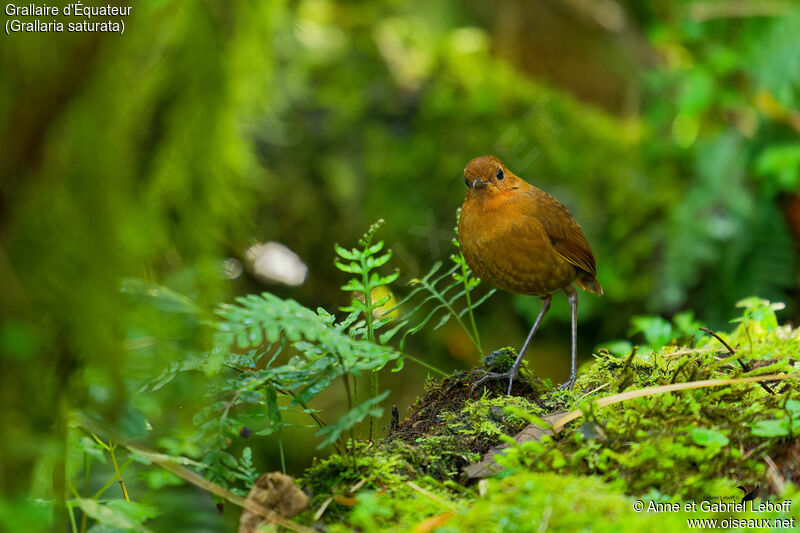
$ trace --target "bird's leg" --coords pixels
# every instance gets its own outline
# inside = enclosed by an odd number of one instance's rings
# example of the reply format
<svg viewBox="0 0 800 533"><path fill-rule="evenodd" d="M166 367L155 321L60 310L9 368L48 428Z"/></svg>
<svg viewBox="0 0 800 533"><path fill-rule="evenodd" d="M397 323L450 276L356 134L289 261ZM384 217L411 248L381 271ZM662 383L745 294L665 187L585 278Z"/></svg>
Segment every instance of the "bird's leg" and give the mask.
<svg viewBox="0 0 800 533"><path fill-rule="evenodd" d="M571 311L571 367L569 379L559 387L562 390L567 390L572 388L575 383L577 375L577 315L578 297L576 289L571 284L563 290L567 293Z"/></svg>
<svg viewBox="0 0 800 533"><path fill-rule="evenodd" d="M512 389L513 381L516 377L524 355L533 337L550 307L552 299L552 295L548 295L542 298L542 307L539 314L522 347L509 373L509 384L507 394L510 394Z"/></svg>
<svg viewBox="0 0 800 533"><path fill-rule="evenodd" d="M509 382L507 394L510 394L514 380L517 376L518 371L525 353L535 333L539 327L545 315L550 307L552 299L552 295L542 296L542 307L539 314L522 347L518 354L516 359L511 369L506 373L490 373L485 376L475 383L474 387L489 379L496 379L509 378Z"/></svg>

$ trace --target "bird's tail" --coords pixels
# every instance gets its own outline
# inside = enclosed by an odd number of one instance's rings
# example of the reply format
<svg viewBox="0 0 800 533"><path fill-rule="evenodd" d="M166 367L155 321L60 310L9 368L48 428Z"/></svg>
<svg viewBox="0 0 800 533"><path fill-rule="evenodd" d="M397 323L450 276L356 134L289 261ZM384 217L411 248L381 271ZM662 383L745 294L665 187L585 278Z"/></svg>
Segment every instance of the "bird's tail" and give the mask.
<svg viewBox="0 0 800 533"><path fill-rule="evenodd" d="M599 296L602 296L604 292L596 277L594 276L585 276L576 280L575 283L578 287L582 289L593 293Z"/></svg>

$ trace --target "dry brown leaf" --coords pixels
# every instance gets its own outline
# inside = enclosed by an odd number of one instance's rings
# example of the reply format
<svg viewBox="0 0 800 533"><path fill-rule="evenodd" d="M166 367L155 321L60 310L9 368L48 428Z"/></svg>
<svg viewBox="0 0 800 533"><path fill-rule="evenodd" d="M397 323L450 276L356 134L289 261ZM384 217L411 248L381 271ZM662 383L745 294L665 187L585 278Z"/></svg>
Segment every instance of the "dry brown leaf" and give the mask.
<svg viewBox="0 0 800 533"><path fill-rule="evenodd" d="M351 507L357 505L357 499L353 497L346 497L338 495L334 495L333 500L340 505L347 506Z"/></svg>
<svg viewBox="0 0 800 533"><path fill-rule="evenodd" d="M303 491L299 489L292 478L279 472L263 473L251 488L246 500L268 509L275 509L283 518L289 518L298 514L308 506L308 497ZM239 533L255 533L262 524L273 522L270 518L266 518L245 508L240 518Z"/></svg>
<svg viewBox="0 0 800 533"><path fill-rule="evenodd" d="M414 528L413 533L428 533L445 524L455 516L456 512L449 512L429 518L420 523Z"/></svg>
<svg viewBox="0 0 800 533"><path fill-rule="evenodd" d="M500 468L494 460L495 455L501 452L510 445L504 444L500 446L492 449L484 455L483 459L479 462L468 465L463 469L469 478L483 478L488 477L500 471ZM531 440L539 441L545 435L553 435L553 432L548 428L544 428L535 424L530 424L514 436L514 440L519 444ZM552 424L564 415L565 411L561 411L542 417L542 421Z"/></svg>

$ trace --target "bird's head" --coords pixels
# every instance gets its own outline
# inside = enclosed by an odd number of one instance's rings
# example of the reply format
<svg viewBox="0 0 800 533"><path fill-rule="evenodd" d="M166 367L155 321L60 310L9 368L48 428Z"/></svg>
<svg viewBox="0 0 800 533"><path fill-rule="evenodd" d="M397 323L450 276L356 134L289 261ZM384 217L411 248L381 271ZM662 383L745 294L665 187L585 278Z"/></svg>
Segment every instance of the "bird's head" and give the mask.
<svg viewBox="0 0 800 533"><path fill-rule="evenodd" d="M500 192L519 188L522 180L508 170L502 162L495 156L488 155L472 159L464 170L465 183L468 188L467 197L493 195Z"/></svg>

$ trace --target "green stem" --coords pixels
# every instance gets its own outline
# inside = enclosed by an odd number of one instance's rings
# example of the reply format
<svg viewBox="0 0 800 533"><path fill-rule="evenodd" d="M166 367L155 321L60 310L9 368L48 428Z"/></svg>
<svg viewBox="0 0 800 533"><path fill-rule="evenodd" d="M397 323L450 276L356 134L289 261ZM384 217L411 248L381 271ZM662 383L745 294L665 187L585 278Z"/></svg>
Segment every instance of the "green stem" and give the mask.
<svg viewBox="0 0 800 533"><path fill-rule="evenodd" d="M88 499L89 495L90 468L89 467L89 455L84 453L84 498ZM81 533L86 533L88 525L88 516L86 513L82 513L81 523L80 530Z"/></svg>
<svg viewBox="0 0 800 533"><path fill-rule="evenodd" d="M421 365L428 369L433 371L442 376L446 377L450 375L446 372L443 372L434 366L427 363L421 359L418 359L412 355L404 354L403 357L410 359L419 365Z"/></svg>
<svg viewBox="0 0 800 533"><path fill-rule="evenodd" d="M373 307L371 295L371 287L369 283L369 270L366 263L367 255L362 253L360 260L361 264L362 281L364 289L365 317L367 338L371 343L375 344L375 336L372 313ZM379 392L378 375L377 370L373 370L370 377L371 398L375 398ZM374 418L370 416L369 423L369 440L372 441L374 433Z"/></svg>
<svg viewBox="0 0 800 533"><path fill-rule="evenodd" d="M346 391L346 395L348 403L348 411L351 411L353 408L353 399L351 394L350 383L350 375L346 368L343 360L341 356L337 353L336 355L343 370L343 378ZM352 447L352 455L355 456L355 438L352 426L349 431L351 440ZM344 448L347 449L348 448L345 444Z"/></svg>
<svg viewBox="0 0 800 533"><path fill-rule="evenodd" d="M320 417L309 408L307 404L298 398L292 391L288 391L280 389L276 387L277 392L286 395L291 396L296 403L302 407L305 411L315 422L321 428L328 426ZM334 442L333 445L337 453L341 454L341 450L337 442Z"/></svg>
<svg viewBox="0 0 800 533"><path fill-rule="evenodd" d="M96 500L117 480L117 474L115 473L104 485L104 486L95 493L92 498ZM132 459L128 459L120 468L120 472L122 472L132 463Z"/></svg>
<svg viewBox="0 0 800 533"><path fill-rule="evenodd" d="M451 305L430 283L423 279L423 283L427 290L439 300L457 321L462 328L466 332L478 351L482 354L483 353L480 346L476 341L476 340L470 332L468 328L461 319L459 315Z"/></svg>
<svg viewBox="0 0 800 533"><path fill-rule="evenodd" d="M66 506L71 526L72 532L74 533L78 533L77 524L75 518L72 504L68 503L67 502ZM84 518L86 515L84 512L83 514Z"/></svg>
<svg viewBox="0 0 800 533"><path fill-rule="evenodd" d="M69 479L66 473L66 458L68 446L68 434L66 400L63 396L59 395L56 410L56 417L57 453L53 471L53 490L56 503L53 510L54 515L54 523L60 527L64 522L64 513L65 507L70 513L72 508L67 506L67 487Z"/></svg>
<svg viewBox="0 0 800 533"><path fill-rule="evenodd" d="M483 356L483 354L479 334L474 316L470 292L468 284L469 279L468 276L468 270L466 265L466 261L460 251L461 257L462 274L464 282L466 301L471 324L472 326L475 339L475 344L477 345L480 355Z"/></svg>
<svg viewBox="0 0 800 533"><path fill-rule="evenodd" d="M117 446L115 442L110 448L110 454L115 472L117 478L121 488L125 501L130 501L128 493L118 465L115 452Z"/></svg>
<svg viewBox="0 0 800 533"><path fill-rule="evenodd" d="M65 506L67 510L71 526L72 532L77 533L77 525L74 514L73 503L65 499ZM73 495L76 500L80 499L80 495L75 488L70 479L67 478L66 481L68 488ZM82 511L83 516L85 517L86 513Z"/></svg>
<svg viewBox="0 0 800 533"><path fill-rule="evenodd" d="M286 469L284 449L282 436L282 432L279 431L278 436L279 451L280 455L282 471L283 474L286 475Z"/></svg>
<svg viewBox="0 0 800 533"><path fill-rule="evenodd" d="M410 355L404 354L403 357L412 361L424 367L445 377L450 375L429 364L415 357Z"/></svg>
<svg viewBox="0 0 800 533"><path fill-rule="evenodd" d="M282 389L275 387L277 392L287 396L291 396L294 402L301 406L320 428L326 427L327 425L319 416L310 409L306 403L301 400L291 391Z"/></svg>

